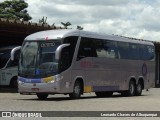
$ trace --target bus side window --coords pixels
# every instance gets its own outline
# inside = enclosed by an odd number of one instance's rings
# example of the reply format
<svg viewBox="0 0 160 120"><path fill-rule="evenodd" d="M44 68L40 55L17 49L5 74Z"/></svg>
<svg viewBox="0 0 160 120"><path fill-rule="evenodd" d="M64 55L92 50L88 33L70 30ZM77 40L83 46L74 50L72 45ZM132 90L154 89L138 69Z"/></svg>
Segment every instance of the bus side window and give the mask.
<svg viewBox="0 0 160 120"><path fill-rule="evenodd" d="M19 57L20 53L20 50L18 50L18 52L17 50L15 54L15 58L13 61L11 60L10 59L6 67L8 68L9 67L13 67L18 66Z"/></svg>
<svg viewBox="0 0 160 120"><path fill-rule="evenodd" d="M77 60L79 60L86 57L96 57L97 56L96 51L94 46L94 42L93 42L92 38L82 38L81 41L79 48L78 55L77 56Z"/></svg>
<svg viewBox="0 0 160 120"><path fill-rule="evenodd" d="M63 40L63 43L68 43L71 45L69 46L64 48L61 53L60 65L59 68L60 66L60 71L63 71L70 67L72 62L73 57L77 42L78 38L77 36L70 36L72 37L68 37Z"/></svg>
<svg viewBox="0 0 160 120"><path fill-rule="evenodd" d="M107 49L103 46L105 46L105 41L102 39L98 39L96 40L95 41L95 45L97 56L98 57L107 57Z"/></svg>
<svg viewBox="0 0 160 120"><path fill-rule="evenodd" d="M147 46L149 55L149 60L154 60L154 47L152 46Z"/></svg>
<svg viewBox="0 0 160 120"><path fill-rule="evenodd" d="M100 40L95 41L96 43L95 42L96 48L96 50L98 57L115 58L118 58L117 47L116 46L116 42L112 41L107 41L102 39Z"/></svg>
<svg viewBox="0 0 160 120"><path fill-rule="evenodd" d="M138 44L130 43L129 44L129 58L133 60L139 60L140 58L140 54L138 53L140 53Z"/></svg>
<svg viewBox="0 0 160 120"><path fill-rule="evenodd" d="M129 59L129 54L128 56L129 53L128 52L129 48L129 44L125 42L118 42L118 46L119 58L122 59Z"/></svg>
<svg viewBox="0 0 160 120"><path fill-rule="evenodd" d="M70 67L71 63L72 58L71 60L70 55L70 51L69 53L70 49L70 46L69 46L65 48L64 48L61 53L60 66L60 71L63 71Z"/></svg>
<svg viewBox="0 0 160 120"><path fill-rule="evenodd" d="M105 42L104 46L107 52L107 56L105 57L110 58L118 58L118 54L116 42L112 41L105 41Z"/></svg>
<svg viewBox="0 0 160 120"><path fill-rule="evenodd" d="M5 67L5 66L8 61L10 57L10 50L5 51L4 49L4 51L0 51L0 69L4 67Z"/></svg>
<svg viewBox="0 0 160 120"><path fill-rule="evenodd" d="M154 47L153 46L145 45L140 45L140 54L141 58L140 56L141 60L153 60L154 58Z"/></svg>

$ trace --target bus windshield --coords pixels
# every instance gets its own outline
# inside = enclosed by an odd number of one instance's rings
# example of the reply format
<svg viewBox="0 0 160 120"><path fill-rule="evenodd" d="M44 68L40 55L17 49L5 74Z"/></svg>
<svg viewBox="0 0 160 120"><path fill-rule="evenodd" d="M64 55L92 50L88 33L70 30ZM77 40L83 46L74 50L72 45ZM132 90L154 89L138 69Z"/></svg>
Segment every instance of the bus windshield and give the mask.
<svg viewBox="0 0 160 120"><path fill-rule="evenodd" d="M19 63L19 74L26 77L26 76L31 77L45 77L57 74L58 72L58 61L55 60L55 52L57 48L61 43L61 41L59 40L55 40L53 41L32 41L24 42L23 46L22 46L20 58Z"/></svg>

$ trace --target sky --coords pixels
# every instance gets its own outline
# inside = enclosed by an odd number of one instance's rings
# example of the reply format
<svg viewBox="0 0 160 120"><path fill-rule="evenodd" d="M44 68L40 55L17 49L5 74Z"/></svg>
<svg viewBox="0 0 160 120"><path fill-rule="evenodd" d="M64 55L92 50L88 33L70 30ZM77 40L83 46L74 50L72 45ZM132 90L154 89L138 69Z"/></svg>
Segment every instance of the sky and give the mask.
<svg viewBox="0 0 160 120"><path fill-rule="evenodd" d="M160 41L160 0L25 0L28 4L29 5L27 9L29 14L32 18L31 22L38 22L43 16L47 17L47 21L50 25L54 24L57 26L62 26L60 22L71 22L72 26L70 28L76 29L76 26L79 25L83 27L85 31L90 31L107 34L111 34L120 35L128 37L133 37L135 38L156 41ZM5 0L0 0L1 3Z"/></svg>

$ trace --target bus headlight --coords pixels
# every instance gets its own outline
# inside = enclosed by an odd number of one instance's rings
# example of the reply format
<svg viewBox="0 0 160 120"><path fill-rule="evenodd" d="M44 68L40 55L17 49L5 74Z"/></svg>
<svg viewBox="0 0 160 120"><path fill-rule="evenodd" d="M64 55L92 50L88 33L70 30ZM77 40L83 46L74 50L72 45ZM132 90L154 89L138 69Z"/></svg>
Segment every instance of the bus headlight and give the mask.
<svg viewBox="0 0 160 120"><path fill-rule="evenodd" d="M53 79L47 82L49 83L53 83L58 81L62 79L64 77L60 75L56 75L51 78Z"/></svg>
<svg viewBox="0 0 160 120"><path fill-rule="evenodd" d="M58 81L62 79L63 77L59 75L54 75L56 76L46 77L48 78L43 78L43 82L48 83L53 83Z"/></svg>
<svg viewBox="0 0 160 120"><path fill-rule="evenodd" d="M18 76L18 84L24 84L26 79Z"/></svg>
<svg viewBox="0 0 160 120"><path fill-rule="evenodd" d="M54 83L54 77L52 75L51 77L43 78L42 77L42 82L45 83L50 83L52 80Z"/></svg>
<svg viewBox="0 0 160 120"><path fill-rule="evenodd" d="M23 82L19 80L18 79L18 84L24 84L24 82Z"/></svg>
<svg viewBox="0 0 160 120"><path fill-rule="evenodd" d="M62 79L64 77L60 75L55 75L54 78L55 76L55 81L58 81Z"/></svg>

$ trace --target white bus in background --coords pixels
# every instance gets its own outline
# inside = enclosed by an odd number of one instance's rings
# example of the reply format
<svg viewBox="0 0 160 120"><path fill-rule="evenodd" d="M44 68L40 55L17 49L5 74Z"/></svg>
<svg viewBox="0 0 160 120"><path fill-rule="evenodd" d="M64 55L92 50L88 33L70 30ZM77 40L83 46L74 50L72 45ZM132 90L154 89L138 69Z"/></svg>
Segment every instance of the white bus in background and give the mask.
<svg viewBox="0 0 160 120"><path fill-rule="evenodd" d="M17 55L19 55L18 50L16 54L15 53L15 58L13 62L10 58L10 56L11 50L16 46L7 46L5 47L1 47L0 50L0 86L9 86L13 88L17 88L18 83L17 85L18 68L18 60L19 56Z"/></svg>
<svg viewBox="0 0 160 120"><path fill-rule="evenodd" d="M25 38L21 50L19 62L18 76L19 91L21 94L26 93L36 93L39 99L46 99L49 94L69 94L70 97L75 99L79 98L83 93L94 92L98 97L102 97L111 96L114 92L118 92L126 96L130 96L141 95L143 89L148 89L155 86L155 52L153 43L148 41L144 41L127 38L111 35L103 35L96 33L83 31L73 30L51 30L49 31L44 31L32 34ZM14 59L14 50L11 58Z"/></svg>

